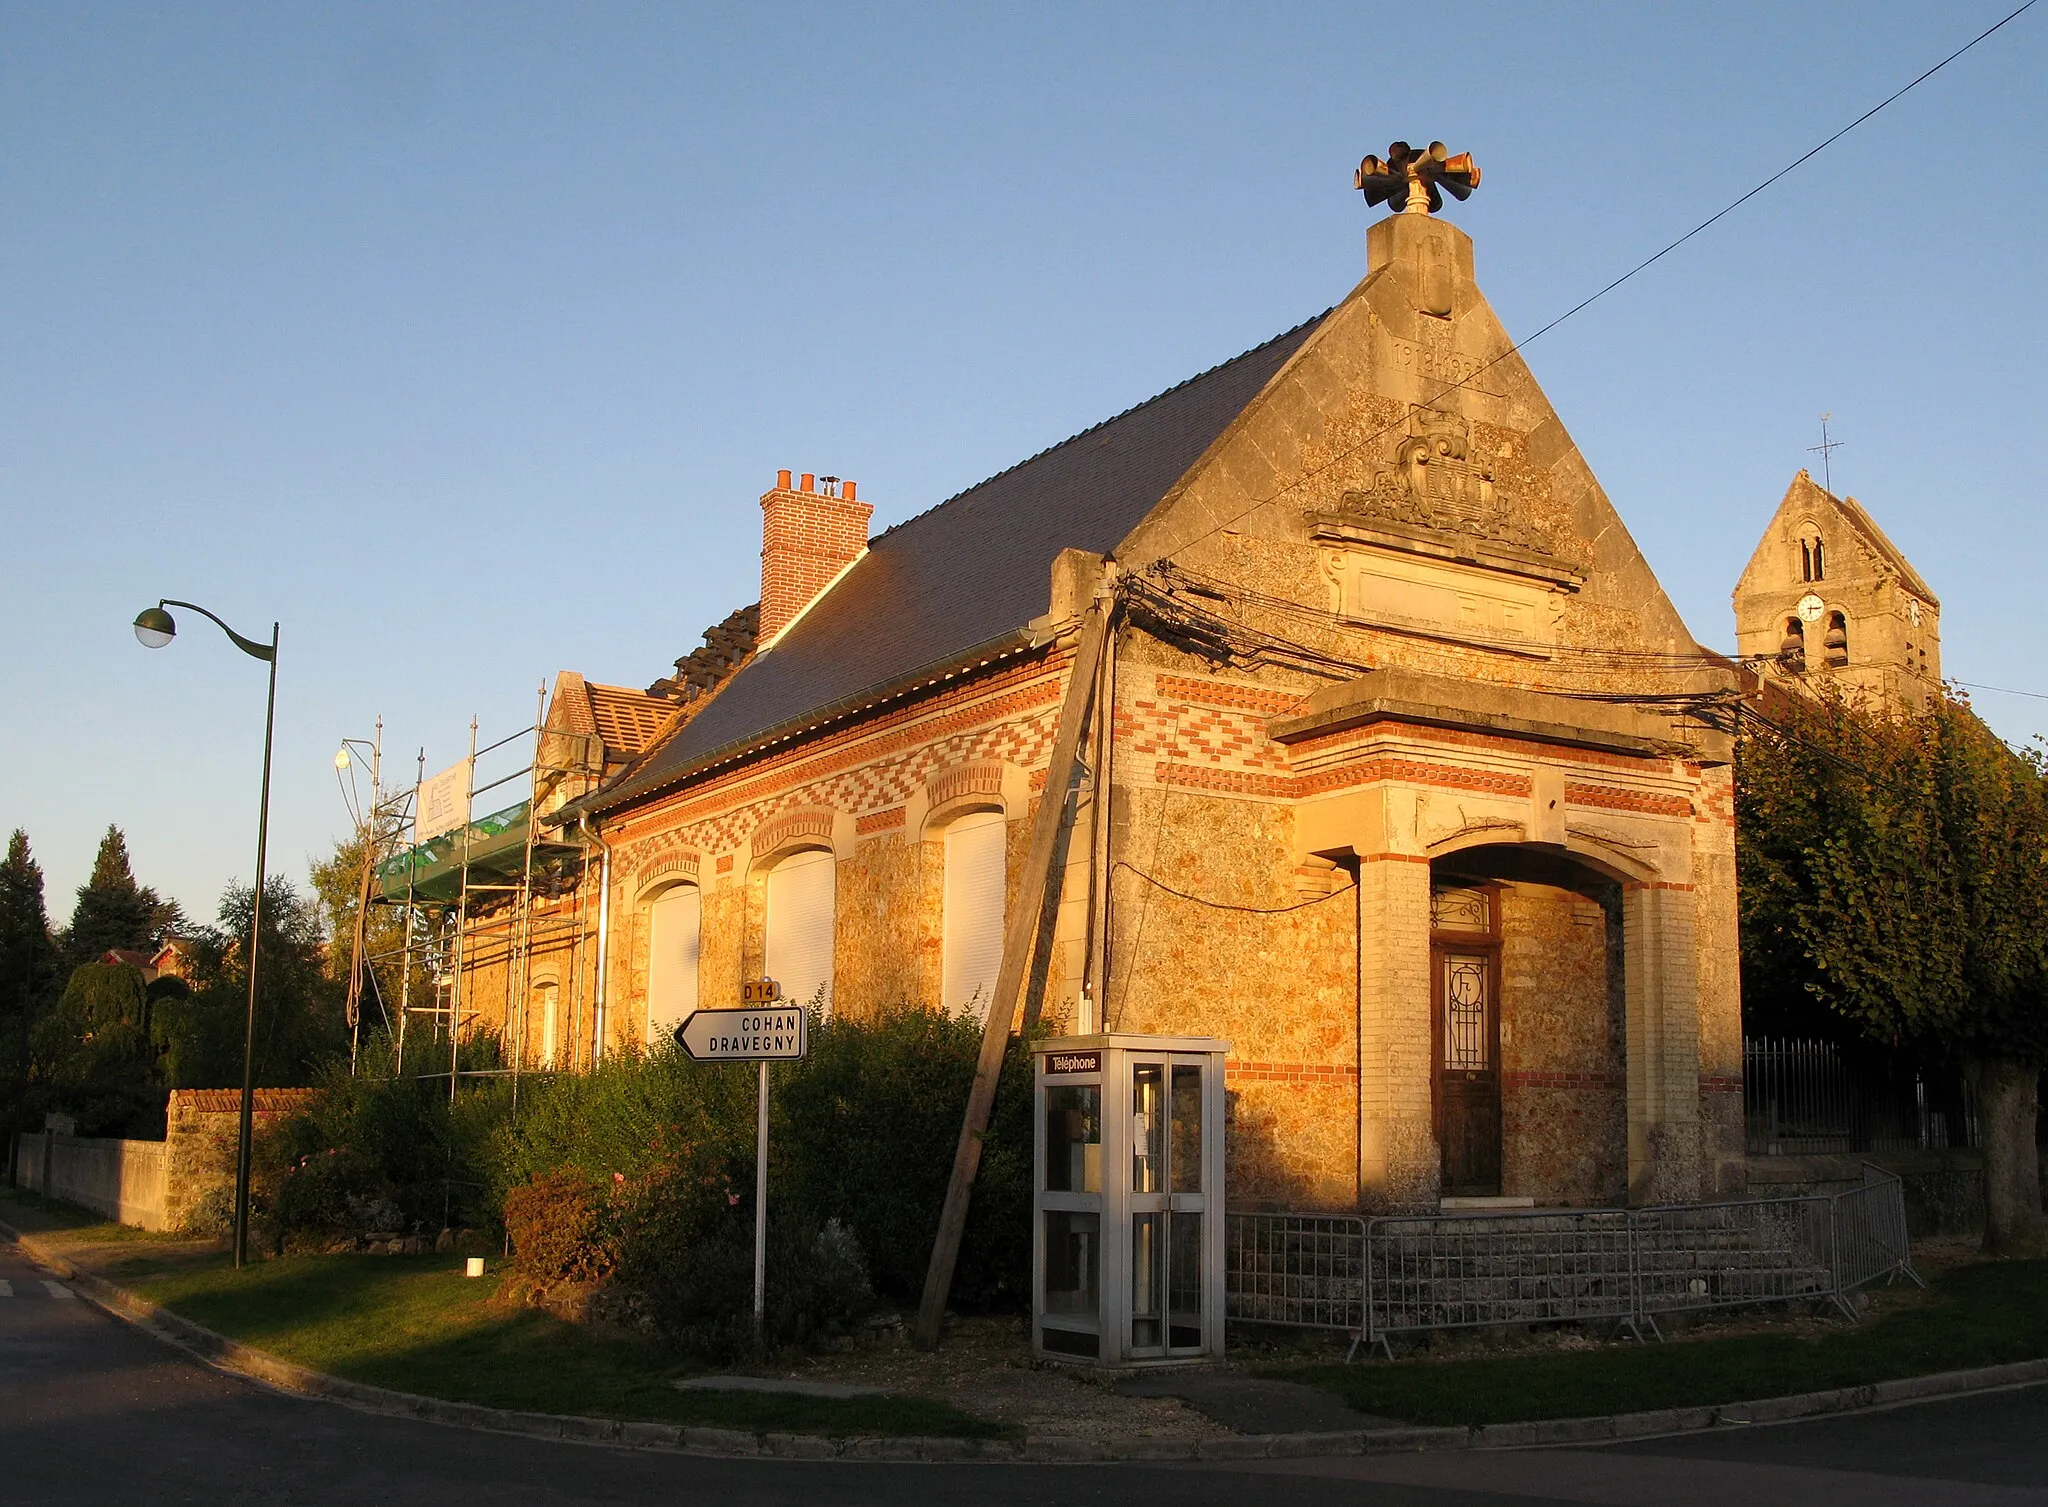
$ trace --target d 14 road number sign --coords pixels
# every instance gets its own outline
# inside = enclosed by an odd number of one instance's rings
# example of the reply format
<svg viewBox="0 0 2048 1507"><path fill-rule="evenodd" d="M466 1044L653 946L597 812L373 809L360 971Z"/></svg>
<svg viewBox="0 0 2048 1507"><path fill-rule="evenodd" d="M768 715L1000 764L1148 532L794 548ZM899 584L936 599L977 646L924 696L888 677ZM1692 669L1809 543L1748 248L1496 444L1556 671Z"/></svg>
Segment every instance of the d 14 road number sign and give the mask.
<svg viewBox="0 0 2048 1507"><path fill-rule="evenodd" d="M797 1060L807 1056L807 1013L801 1006L767 1005L736 1009L698 1010L674 1028L674 1039L694 1060L712 1062Z"/></svg>

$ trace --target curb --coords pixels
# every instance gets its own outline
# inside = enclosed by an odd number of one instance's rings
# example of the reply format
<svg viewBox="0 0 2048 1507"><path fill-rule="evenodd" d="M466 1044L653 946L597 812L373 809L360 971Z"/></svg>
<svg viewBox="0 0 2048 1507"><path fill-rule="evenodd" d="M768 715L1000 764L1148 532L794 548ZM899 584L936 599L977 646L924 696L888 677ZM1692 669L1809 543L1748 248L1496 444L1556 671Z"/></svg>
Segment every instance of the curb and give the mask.
<svg viewBox="0 0 2048 1507"><path fill-rule="evenodd" d="M1023 1443L927 1436L830 1437L512 1411L437 1399L345 1380L290 1363L192 1322L100 1277L81 1271L35 1238L0 1222L0 1233L107 1313L217 1369L296 1396L334 1401L364 1412L491 1432L714 1457L825 1461L1072 1463L1230 1461L1603 1444L1731 1427L1773 1424L1997 1390L2048 1380L2048 1358L1746 1402L1581 1418L1467 1426L1410 1426L1330 1432L1228 1436L1195 1441L1133 1439L1114 1444L1061 1436L1028 1437Z"/></svg>

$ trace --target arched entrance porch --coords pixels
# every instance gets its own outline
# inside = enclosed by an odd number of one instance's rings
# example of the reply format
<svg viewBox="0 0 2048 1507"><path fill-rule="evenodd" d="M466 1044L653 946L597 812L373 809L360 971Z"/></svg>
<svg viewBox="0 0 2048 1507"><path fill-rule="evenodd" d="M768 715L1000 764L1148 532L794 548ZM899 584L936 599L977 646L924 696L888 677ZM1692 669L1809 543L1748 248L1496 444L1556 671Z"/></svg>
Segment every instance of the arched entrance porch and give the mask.
<svg viewBox="0 0 2048 1507"><path fill-rule="evenodd" d="M1612 1205L1626 1198L1628 1178L1624 889L1618 877L1552 848L1490 843L1457 851L1430 863L1431 1120L1439 1155L1439 1192L1446 1197L1527 1199L1538 1205Z"/></svg>

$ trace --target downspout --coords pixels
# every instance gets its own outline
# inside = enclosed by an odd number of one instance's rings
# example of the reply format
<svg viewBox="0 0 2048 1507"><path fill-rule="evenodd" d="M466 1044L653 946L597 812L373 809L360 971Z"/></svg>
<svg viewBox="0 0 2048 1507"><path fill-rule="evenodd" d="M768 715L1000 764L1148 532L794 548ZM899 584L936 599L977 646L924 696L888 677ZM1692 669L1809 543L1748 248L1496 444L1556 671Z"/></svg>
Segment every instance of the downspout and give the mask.
<svg viewBox="0 0 2048 1507"><path fill-rule="evenodd" d="M606 1010L611 854L610 844L589 825L588 813L578 812L579 831L588 839L595 840L601 848L601 867L595 990L593 1006L594 1024L594 1039L591 1059L593 1066L602 1061L608 1023Z"/></svg>

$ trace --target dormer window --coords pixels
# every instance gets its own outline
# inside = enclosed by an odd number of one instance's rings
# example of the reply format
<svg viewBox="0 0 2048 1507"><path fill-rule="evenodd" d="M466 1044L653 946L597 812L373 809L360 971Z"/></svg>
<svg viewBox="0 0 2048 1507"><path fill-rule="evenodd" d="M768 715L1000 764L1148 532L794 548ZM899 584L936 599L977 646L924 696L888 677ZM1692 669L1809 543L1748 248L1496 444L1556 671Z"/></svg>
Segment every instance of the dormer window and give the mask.
<svg viewBox="0 0 2048 1507"><path fill-rule="evenodd" d="M1824 544L1817 531L1810 529L1802 533L1799 546L1801 577L1802 582L1817 582L1825 579Z"/></svg>

